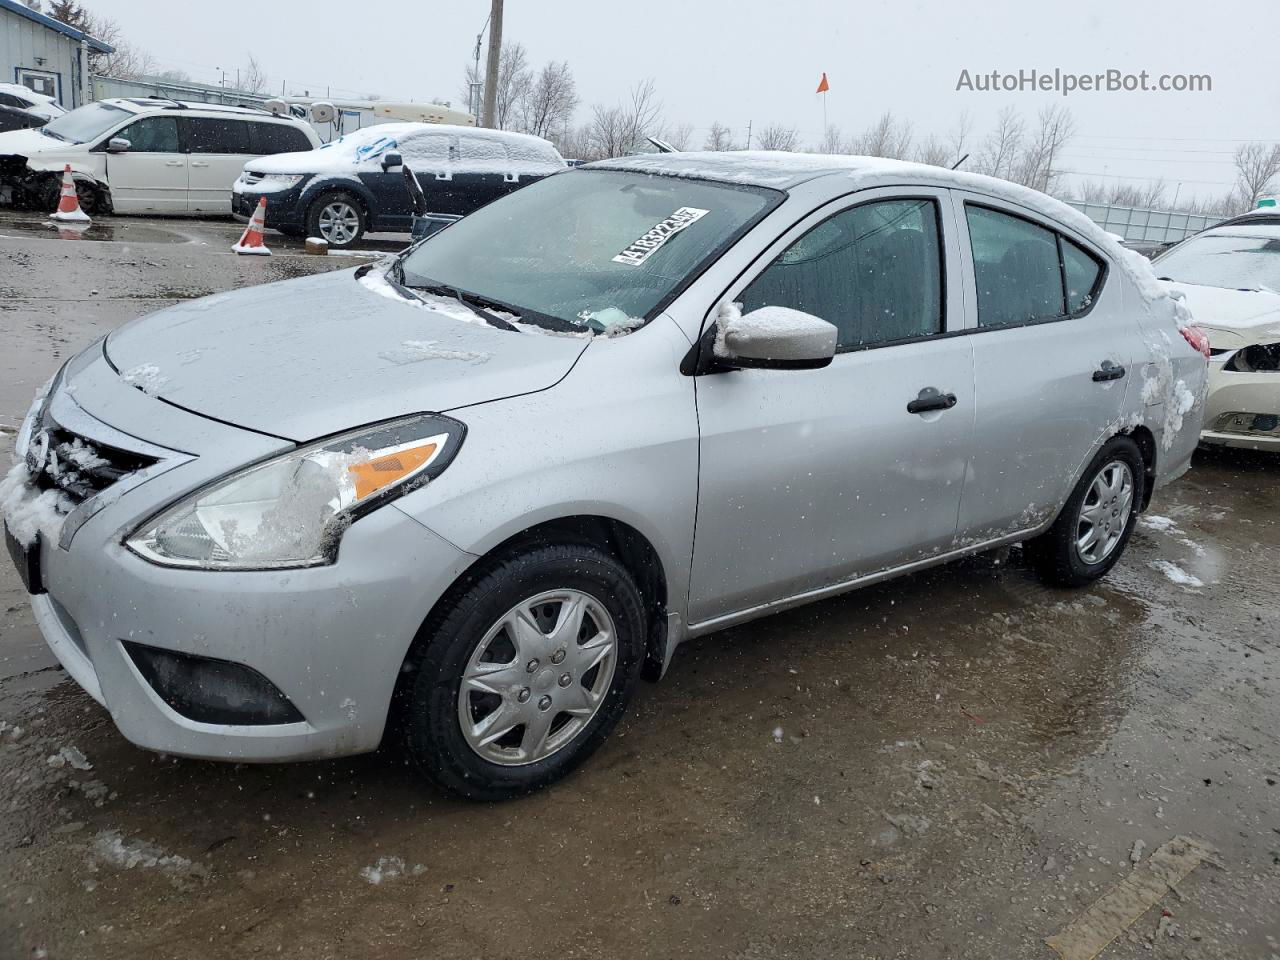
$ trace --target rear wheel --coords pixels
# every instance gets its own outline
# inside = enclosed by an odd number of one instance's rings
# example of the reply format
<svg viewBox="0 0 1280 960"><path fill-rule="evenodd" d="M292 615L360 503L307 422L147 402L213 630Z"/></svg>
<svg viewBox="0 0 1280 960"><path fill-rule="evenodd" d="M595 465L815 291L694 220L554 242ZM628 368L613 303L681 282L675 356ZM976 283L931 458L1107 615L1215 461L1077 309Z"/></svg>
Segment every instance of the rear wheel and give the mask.
<svg viewBox="0 0 1280 960"><path fill-rule="evenodd" d="M618 722L633 691L644 648L644 614L639 592L629 572L614 558L590 545L536 547L507 556L467 583L449 600L436 624L415 644L397 695L405 745L414 764L438 786L473 800L501 800L526 793L560 780L595 751Z"/></svg>
<svg viewBox="0 0 1280 960"><path fill-rule="evenodd" d="M1144 462L1137 444L1128 436L1117 436L1108 441L1090 463L1054 524L1047 532L1027 543L1028 556L1042 577L1052 583L1065 586L1082 586L1103 577L1118 561L1130 538L1143 497L1145 480Z"/></svg>
<svg viewBox="0 0 1280 960"><path fill-rule="evenodd" d="M330 192L317 197L309 206L307 220L307 235L324 238L332 249L350 247L362 237L367 227L367 218L362 204L351 194L344 192Z"/></svg>
<svg viewBox="0 0 1280 960"><path fill-rule="evenodd" d="M100 213L100 194L96 185L87 180L76 178L74 180L79 206L84 213L91 216ZM51 213L57 210L61 197L62 178L60 174L45 177L41 185L39 206L45 213Z"/></svg>

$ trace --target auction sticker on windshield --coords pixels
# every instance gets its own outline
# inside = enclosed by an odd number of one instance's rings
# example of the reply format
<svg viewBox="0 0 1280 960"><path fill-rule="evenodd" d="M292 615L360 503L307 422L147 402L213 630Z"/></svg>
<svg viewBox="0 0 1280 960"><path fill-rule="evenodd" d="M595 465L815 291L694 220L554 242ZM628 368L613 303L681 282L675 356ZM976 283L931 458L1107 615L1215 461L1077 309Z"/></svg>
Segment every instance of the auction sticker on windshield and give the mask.
<svg viewBox="0 0 1280 960"><path fill-rule="evenodd" d="M668 217L658 223L617 255L611 261L629 265L638 266L661 247L672 236L694 223L711 211L704 209L689 207L681 207Z"/></svg>

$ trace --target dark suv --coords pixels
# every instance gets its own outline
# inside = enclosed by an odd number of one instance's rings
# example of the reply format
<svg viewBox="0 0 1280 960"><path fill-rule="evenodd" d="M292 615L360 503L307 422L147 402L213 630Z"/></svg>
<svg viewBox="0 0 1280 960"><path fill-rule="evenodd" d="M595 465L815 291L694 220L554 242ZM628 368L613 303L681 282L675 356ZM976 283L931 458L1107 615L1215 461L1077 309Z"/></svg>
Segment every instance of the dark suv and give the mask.
<svg viewBox="0 0 1280 960"><path fill-rule="evenodd" d="M487 129L422 123L390 123L364 128L312 151L280 154L250 161L233 187L233 212L246 221L264 195L267 200L266 225L288 235L322 237L335 249L352 245L367 231L410 232L416 210L402 171L406 166L413 170L425 196L427 216L442 220L460 217L517 188L568 167L553 145L537 137Z"/></svg>

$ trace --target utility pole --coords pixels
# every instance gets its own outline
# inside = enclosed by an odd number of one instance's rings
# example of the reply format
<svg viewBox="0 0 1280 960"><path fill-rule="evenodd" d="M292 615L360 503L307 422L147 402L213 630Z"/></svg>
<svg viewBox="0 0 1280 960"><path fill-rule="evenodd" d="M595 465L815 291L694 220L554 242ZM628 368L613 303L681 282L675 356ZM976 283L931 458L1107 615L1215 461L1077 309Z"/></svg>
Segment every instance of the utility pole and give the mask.
<svg viewBox="0 0 1280 960"><path fill-rule="evenodd" d="M752 121L749 119L746 137L746 144L745 149L749 151L751 147L752 131Z"/></svg>
<svg viewBox="0 0 1280 960"><path fill-rule="evenodd" d="M482 127L496 128L496 103L502 39L503 0L491 0L488 52L484 90Z"/></svg>

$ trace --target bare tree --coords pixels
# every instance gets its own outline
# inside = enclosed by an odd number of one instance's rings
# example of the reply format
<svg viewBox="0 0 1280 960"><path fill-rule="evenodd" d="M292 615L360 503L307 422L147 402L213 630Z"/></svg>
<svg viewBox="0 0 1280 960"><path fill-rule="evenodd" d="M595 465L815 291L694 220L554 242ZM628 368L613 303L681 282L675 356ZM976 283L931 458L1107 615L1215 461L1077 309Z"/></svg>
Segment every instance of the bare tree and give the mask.
<svg viewBox="0 0 1280 960"><path fill-rule="evenodd" d="M660 137L678 151L687 151L692 140L693 128L689 123L665 126L660 133Z"/></svg>
<svg viewBox="0 0 1280 960"><path fill-rule="evenodd" d="M626 102L609 107L598 104L593 106L591 118L584 133L582 156L590 159L623 156L659 128L661 119L661 104L657 101L653 79L646 79L631 89Z"/></svg>
<svg viewBox="0 0 1280 960"><path fill-rule="evenodd" d="M837 154L853 152L852 145L843 140L840 128L834 125L830 125L825 128L822 141L814 148L816 152L826 154Z"/></svg>
<svg viewBox="0 0 1280 960"><path fill-rule="evenodd" d="M245 92L254 93L261 93L267 88L268 78L255 56L250 52L247 65L240 73L239 89Z"/></svg>
<svg viewBox="0 0 1280 960"><path fill-rule="evenodd" d="M1258 142L1241 145L1236 151L1234 158L1237 180L1235 191L1238 206L1247 210L1255 207L1259 198L1271 192L1274 188L1272 181L1280 172L1280 144L1267 145Z"/></svg>
<svg viewBox="0 0 1280 960"><path fill-rule="evenodd" d="M1043 108L1038 115L1037 130L1025 146L1013 172L1013 179L1022 184L1046 193L1051 192L1061 174L1056 165L1061 152L1074 133L1074 121L1069 109L1057 104Z"/></svg>
<svg viewBox="0 0 1280 960"><path fill-rule="evenodd" d="M517 42L503 45L499 65L494 116L494 124L497 129L509 129L517 119L518 105L529 83L530 73L527 63L527 56L523 45Z"/></svg>
<svg viewBox="0 0 1280 960"><path fill-rule="evenodd" d="M546 138L565 128L579 102L574 77L566 60L559 63L553 61L546 64L528 84L518 102L519 126L525 132Z"/></svg>
<svg viewBox="0 0 1280 960"><path fill-rule="evenodd" d="M1013 106L1007 106L999 111L995 128L983 141L980 150L973 167L983 173L994 177L1009 178L1020 151L1025 131L1024 120Z"/></svg>
<svg viewBox="0 0 1280 960"><path fill-rule="evenodd" d="M798 130L794 127L789 127L776 123L770 123L761 130L758 136L758 149L767 150L792 151L796 149L798 142Z"/></svg>
<svg viewBox="0 0 1280 960"><path fill-rule="evenodd" d="M911 125L904 121L898 121L891 112L886 111L876 122L855 139L853 152L866 156L894 158L905 158L910 154L912 139Z"/></svg>
<svg viewBox="0 0 1280 960"><path fill-rule="evenodd" d="M956 122L948 133L946 140L950 154L950 161L945 165L953 167L959 164L966 155L973 126L972 115L965 109L957 117Z"/></svg>
<svg viewBox="0 0 1280 960"><path fill-rule="evenodd" d="M731 129L717 121L713 121L703 145L703 150L720 152L741 149L733 141Z"/></svg>
<svg viewBox="0 0 1280 960"><path fill-rule="evenodd" d="M943 142L935 135L931 134L921 143L916 147L914 159L919 163L943 167L950 167L953 162L952 157L952 148L947 144Z"/></svg>

